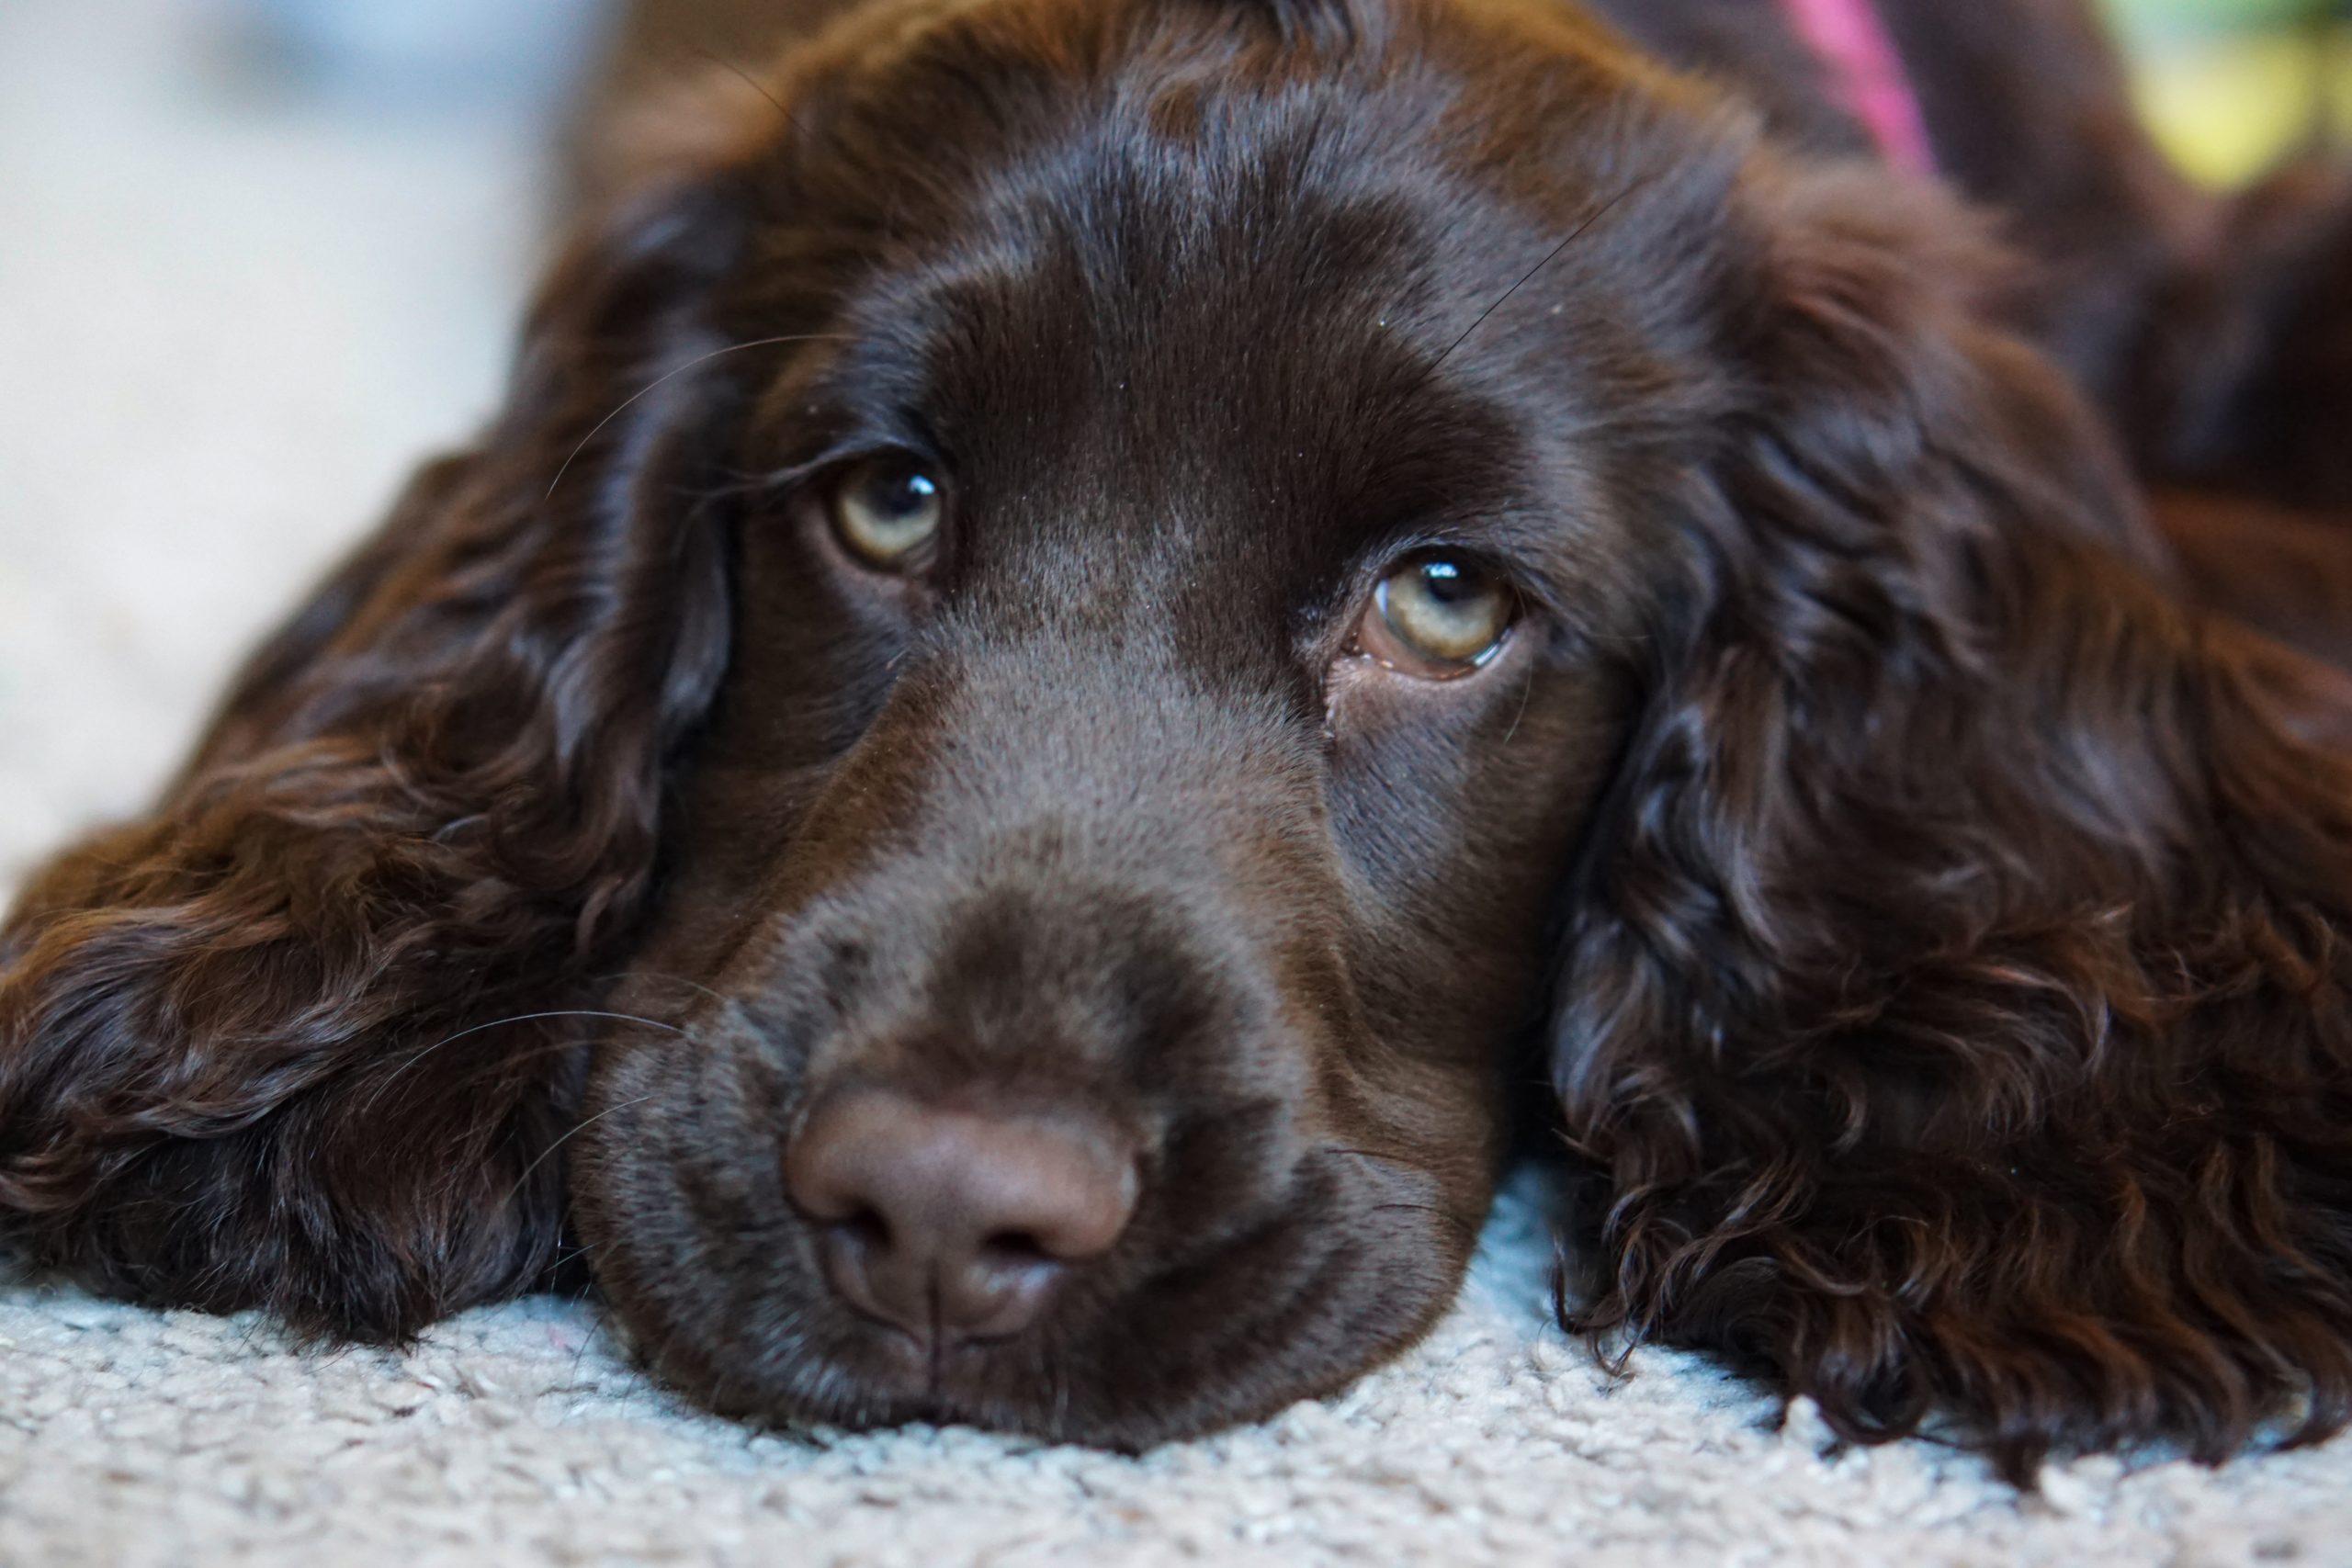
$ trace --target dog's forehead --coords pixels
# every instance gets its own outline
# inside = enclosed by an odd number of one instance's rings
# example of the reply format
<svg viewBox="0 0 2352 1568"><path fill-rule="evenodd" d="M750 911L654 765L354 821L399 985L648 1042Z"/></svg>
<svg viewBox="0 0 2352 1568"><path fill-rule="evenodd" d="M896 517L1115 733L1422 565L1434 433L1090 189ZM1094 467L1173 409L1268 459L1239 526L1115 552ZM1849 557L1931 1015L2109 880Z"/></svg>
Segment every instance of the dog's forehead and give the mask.
<svg viewBox="0 0 2352 1568"><path fill-rule="evenodd" d="M1500 155L1486 107L1466 108L1444 70L1414 66L1370 75L1306 70L1271 79L1145 52L1091 73L964 60L885 73L819 121L827 155L800 145L765 259L793 303L746 319L746 336L802 326L828 337L769 406L804 459L820 454L807 416L934 456L953 478L978 545L966 564L1016 592L1202 614L1269 626L1399 550L1420 544L1532 546L1580 579L1578 530L1554 525L1606 513L1575 449L1609 378L1555 350L1555 325L1612 311L1573 255L1521 293L1519 288L1594 205L1572 166L1556 185L1530 174L1543 160Z"/></svg>
<svg viewBox="0 0 2352 1568"><path fill-rule="evenodd" d="M971 214L905 262L879 269L844 313L858 374L871 376L951 467L967 502L1001 540L1026 529L1072 558L1102 553L1132 578L1139 547L1187 547L1183 570L1290 573L1324 569L1408 513L1423 517L1490 504L1509 474L1527 410L1476 384L1481 344L1463 344L1448 376L1432 373L1487 271L1497 229L1474 212L1442 213L1430 182L1401 170L1271 167L1106 131L1039 174L1033 163L971 195Z"/></svg>

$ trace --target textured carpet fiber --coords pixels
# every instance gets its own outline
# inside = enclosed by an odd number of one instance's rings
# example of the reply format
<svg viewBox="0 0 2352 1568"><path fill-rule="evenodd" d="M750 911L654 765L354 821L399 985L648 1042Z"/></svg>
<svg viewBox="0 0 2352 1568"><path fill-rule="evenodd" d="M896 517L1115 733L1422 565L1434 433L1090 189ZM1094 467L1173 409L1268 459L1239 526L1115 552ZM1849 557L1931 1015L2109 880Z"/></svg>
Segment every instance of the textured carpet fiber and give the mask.
<svg viewBox="0 0 2352 1568"><path fill-rule="evenodd" d="M1303 1405L1260 1427L1130 1460L950 1429L853 1437L763 1435L679 1407L635 1374L585 1307L543 1300L473 1314L441 1327L413 1353L301 1354L257 1322L158 1314L28 1287L0 1294L0 1561L7 1563L508 1564L537 1561L828 1564L1371 1562L1663 1564L1759 1562L2165 1564L2179 1568L2352 1562L2352 1452L2268 1455L2218 1474L2179 1462L2081 1461L2049 1471L2041 1497L2019 1501L1971 1461L1923 1444L1840 1454L1804 1407L1775 1431L1770 1403L1699 1362L1652 1354L1620 1382L1540 1327L1542 1243L1530 1203L1514 1200L1498 1216L1470 1293L1425 1347L1335 1402Z"/></svg>
<svg viewBox="0 0 2352 1568"><path fill-rule="evenodd" d="M921 1428L868 1437L759 1434L683 1409L641 1380L586 1306L531 1301L446 1324L412 1354L302 1352L264 1323L143 1313L36 1282L0 1282L0 1564L506 1564L603 1561L889 1564L1409 1562L1633 1564L1806 1561L1904 1564L2352 1564L2352 1442L2206 1471L2181 1462L2089 1461L2052 1469L2040 1497L2019 1500L1973 1461L1924 1444L1840 1453L1804 1408L1779 1428L1771 1403L1699 1361L1645 1354L1618 1383L1544 1325L1542 1233L1526 1194L1503 1206L1465 1301L1423 1348L1331 1404L1305 1405L1263 1427L1133 1460ZM8 0L0 12L0 882L72 826L133 807L183 744L232 654L362 525L409 461L485 411L531 228L526 130L494 116L425 119L235 96L208 74L196 13L168 0Z"/></svg>

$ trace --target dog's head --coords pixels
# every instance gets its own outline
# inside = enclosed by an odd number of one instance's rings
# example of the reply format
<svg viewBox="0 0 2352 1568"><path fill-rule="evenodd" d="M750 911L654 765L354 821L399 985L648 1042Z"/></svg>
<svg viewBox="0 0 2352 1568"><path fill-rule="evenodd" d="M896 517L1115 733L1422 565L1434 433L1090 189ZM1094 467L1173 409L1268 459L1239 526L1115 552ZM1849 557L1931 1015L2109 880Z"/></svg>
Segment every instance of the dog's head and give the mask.
<svg viewBox="0 0 2352 1568"><path fill-rule="evenodd" d="M740 248L690 299L682 356L713 349L681 499L722 487L730 657L686 770L662 905L617 1010L660 1019L600 1053L572 1168L600 1278L670 1371L733 1406L871 1419L943 1413L1122 1442L1202 1427L1326 1386L1416 1336L1450 1297L1488 1203L1508 1128L1508 1078L1542 994L1551 906L1622 739L1654 599L1641 588L1643 455L1595 438L1649 382L1679 373L1623 329L1616 293L1635 161L1581 173L1574 139L1634 88L1567 26L1546 41L1584 85L1547 110L1538 73L1499 82L1524 118L1464 101L1514 41L1494 18L1408 38L1345 30L1337 6L1017 5L877 12L748 103L749 138L683 196ZM1469 329L1549 255L1528 310ZM1531 145L1562 158L1557 180L1528 182Z"/></svg>
<svg viewBox="0 0 2352 1568"><path fill-rule="evenodd" d="M1792 168L1713 96L1660 73L1551 0L884 0L825 34L593 224L541 294L509 407L479 451L429 472L390 526L257 660L164 810L53 869L9 931L7 1203L49 1252L125 1289L386 1335L537 1278L573 1213L594 1272L655 1365L725 1409L863 1422L936 1416L1124 1444L1198 1429L1333 1387L1420 1333L1453 1293L1491 1194L1514 1111L1550 1069L1582 1147L1615 1173L1619 1298L1655 1304L1736 1263L1758 1304L1727 1333L1791 1364L1827 1333L1765 1285L1844 1267L1802 1240L1759 1274L1834 1145L1899 1206L1939 1158L1946 1197L1992 1170L1961 1145L2016 1110L2016 1075L1962 1073L1969 1028L2032 1035L2089 959L2038 989L2019 931L2161 878L2188 788L2159 747L2185 639L2129 557L2136 523L2105 447L2051 372L1985 323L1998 266L1940 199L1870 174ZM1893 1342L1858 1326L1839 1410L1877 1398ZM1839 1029L1899 1042L1876 1089ZM1928 1154L1872 1166L1865 1122Z"/></svg>

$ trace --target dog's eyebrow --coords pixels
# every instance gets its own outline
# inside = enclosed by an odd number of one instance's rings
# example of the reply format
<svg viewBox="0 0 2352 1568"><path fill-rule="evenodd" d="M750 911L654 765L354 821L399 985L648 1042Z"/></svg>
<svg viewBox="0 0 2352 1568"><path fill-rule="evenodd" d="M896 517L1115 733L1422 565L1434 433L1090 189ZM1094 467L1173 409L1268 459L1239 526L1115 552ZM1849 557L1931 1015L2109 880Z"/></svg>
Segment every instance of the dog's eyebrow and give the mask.
<svg viewBox="0 0 2352 1568"><path fill-rule="evenodd" d="M782 99L757 80L752 73L740 64L706 47L696 46L689 51L695 57L715 65L736 77L775 108L779 114L793 129L805 134L806 129Z"/></svg>
<svg viewBox="0 0 2352 1568"><path fill-rule="evenodd" d="M695 46L689 51L694 55L732 74L773 107L804 146L813 142L816 137L808 121L802 119L792 106L741 64L707 47Z"/></svg>
<svg viewBox="0 0 2352 1568"><path fill-rule="evenodd" d="M1600 205L1514 284L1490 304L1434 362L1419 385L1426 385L1487 321L1620 204L1652 182L1654 176L1635 181Z"/></svg>

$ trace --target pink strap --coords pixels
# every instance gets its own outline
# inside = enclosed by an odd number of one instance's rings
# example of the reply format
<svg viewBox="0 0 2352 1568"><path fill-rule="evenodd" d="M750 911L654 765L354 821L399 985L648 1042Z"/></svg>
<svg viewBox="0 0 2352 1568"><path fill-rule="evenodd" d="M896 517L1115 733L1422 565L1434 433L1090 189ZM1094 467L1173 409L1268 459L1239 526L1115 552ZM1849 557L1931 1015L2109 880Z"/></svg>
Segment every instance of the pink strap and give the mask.
<svg viewBox="0 0 2352 1568"><path fill-rule="evenodd" d="M1921 107L1900 53L1871 0L1779 0L1791 23L1826 65L1845 106L1866 125L1891 163L1911 173L1929 177L1936 173L1937 163Z"/></svg>

